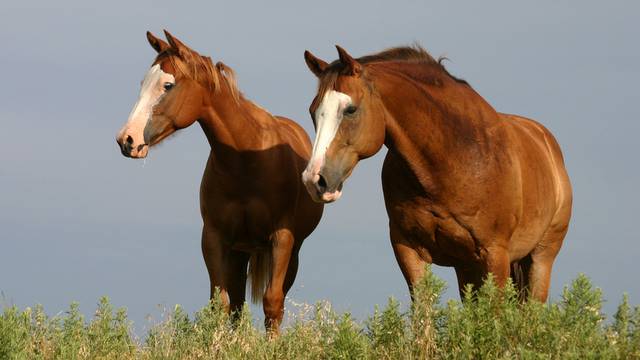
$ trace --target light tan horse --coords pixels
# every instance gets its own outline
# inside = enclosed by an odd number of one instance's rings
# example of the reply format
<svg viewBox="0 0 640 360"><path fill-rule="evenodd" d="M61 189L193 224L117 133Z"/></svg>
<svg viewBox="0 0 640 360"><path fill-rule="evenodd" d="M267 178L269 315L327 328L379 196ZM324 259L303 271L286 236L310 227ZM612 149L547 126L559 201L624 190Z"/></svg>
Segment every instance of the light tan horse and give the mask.
<svg viewBox="0 0 640 360"><path fill-rule="evenodd" d="M343 181L350 175L358 161L373 155L385 144L388 149L382 171L382 183L389 221L391 242L397 260L410 289L421 276L425 262L455 267L460 290L468 283L479 286L486 275L491 272L500 286L512 274L520 288L542 302L547 298L552 266L567 231L572 205L571 187L559 146L550 132L537 122L518 116L498 113L464 81L451 76L440 63L419 47L400 47L355 59L338 46L339 60L328 64L305 51L305 59L309 68L320 79L319 90L310 108L317 132L311 159L302 177L309 192L317 201L330 202L340 198Z"/></svg>
<svg viewBox="0 0 640 360"><path fill-rule="evenodd" d="M179 129L187 127L198 121L212 147L201 184L200 201L203 222L202 249L210 280L212 297L218 287L229 310L236 312L244 305L247 274L251 277L253 301L262 298L267 330L277 331L283 316L285 295L292 286L297 272L299 251L303 241L314 229L321 218L323 205L313 202L300 181L300 174L309 158L311 146L308 136L300 126L286 118L274 116L249 101L238 91L232 70L220 62L213 64L210 58L201 56L165 31L168 43L147 32L148 41L158 54L143 81L139 99L116 139L124 156L135 158L146 157L149 148Z"/></svg>

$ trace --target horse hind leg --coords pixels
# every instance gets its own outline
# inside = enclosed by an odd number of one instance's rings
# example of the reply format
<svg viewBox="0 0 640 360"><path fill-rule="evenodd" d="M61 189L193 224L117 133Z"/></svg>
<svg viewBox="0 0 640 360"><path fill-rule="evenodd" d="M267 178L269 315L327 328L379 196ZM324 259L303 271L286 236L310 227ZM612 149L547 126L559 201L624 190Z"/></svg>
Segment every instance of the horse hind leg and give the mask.
<svg viewBox="0 0 640 360"><path fill-rule="evenodd" d="M567 232L572 210L572 197L571 186L565 170L560 164L562 164L562 157L558 145L550 134L547 134L554 144L558 161L554 161L559 167L556 172L559 190L555 199L559 201L556 211L551 220L540 241L530 254L532 262L528 275L530 297L544 303L547 299L550 283L551 273L554 261L561 247Z"/></svg>
<svg viewBox="0 0 640 360"><path fill-rule="evenodd" d="M537 300L541 302L546 302L548 294L553 263L560 249L562 242L567 231L566 226L564 229L558 230L549 229L542 240L530 254L531 260L531 265L528 274L528 280L529 297Z"/></svg>

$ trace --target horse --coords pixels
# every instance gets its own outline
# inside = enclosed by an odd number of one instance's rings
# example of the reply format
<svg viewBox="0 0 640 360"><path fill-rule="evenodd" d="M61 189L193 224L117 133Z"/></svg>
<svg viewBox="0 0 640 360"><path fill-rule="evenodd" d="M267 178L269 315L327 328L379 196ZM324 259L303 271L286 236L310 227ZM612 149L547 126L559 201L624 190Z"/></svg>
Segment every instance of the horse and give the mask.
<svg viewBox="0 0 640 360"><path fill-rule="evenodd" d="M262 299L267 331L277 334L284 312L284 300L297 275L299 252L304 239L310 235L320 221L324 205L313 201L301 183L299 175L306 165L311 153L311 142L303 128L290 119L273 115L245 98L238 89L233 70L221 62L213 63L210 57L202 56L165 30L166 42L147 31L147 39L157 55L142 82L140 95L126 123L117 135L117 142L123 155L130 158L145 158L149 149L176 131L198 122L211 147L200 187L200 207L203 224L202 237L202 253L210 277L211 299L218 290L226 310L235 315L244 306L247 277L251 279L251 293L254 303Z"/></svg>
<svg viewBox="0 0 640 360"><path fill-rule="evenodd" d="M416 283L423 275L425 263L454 267L462 298L468 283L476 290L490 274L501 288L511 276L521 296L546 302L553 263L566 235L571 214L572 190L559 145L549 130L536 121L521 116L498 113L467 82L450 74L443 65L420 46L410 47L396 47L356 59L337 45L339 59L329 64L305 50L305 63L319 80L318 91L309 108L317 132L311 158L302 176L306 188L315 201L327 203L340 199L343 184L358 162L377 153L384 144L388 148L381 174L385 205L389 220L390 241L397 261L411 294Z"/></svg>

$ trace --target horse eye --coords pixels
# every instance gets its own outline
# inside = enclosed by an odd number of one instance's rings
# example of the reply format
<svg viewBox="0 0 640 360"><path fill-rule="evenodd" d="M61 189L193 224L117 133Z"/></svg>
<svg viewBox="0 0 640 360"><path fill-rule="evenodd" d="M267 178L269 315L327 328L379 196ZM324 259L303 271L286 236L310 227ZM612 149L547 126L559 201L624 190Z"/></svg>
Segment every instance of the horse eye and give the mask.
<svg viewBox="0 0 640 360"><path fill-rule="evenodd" d="M357 107L352 105L350 105L344 110L344 114L348 115L352 115L353 114L357 111Z"/></svg>
<svg viewBox="0 0 640 360"><path fill-rule="evenodd" d="M167 91L174 87L175 84L169 82L165 82L167 83L163 83L165 84L163 85L165 90Z"/></svg>

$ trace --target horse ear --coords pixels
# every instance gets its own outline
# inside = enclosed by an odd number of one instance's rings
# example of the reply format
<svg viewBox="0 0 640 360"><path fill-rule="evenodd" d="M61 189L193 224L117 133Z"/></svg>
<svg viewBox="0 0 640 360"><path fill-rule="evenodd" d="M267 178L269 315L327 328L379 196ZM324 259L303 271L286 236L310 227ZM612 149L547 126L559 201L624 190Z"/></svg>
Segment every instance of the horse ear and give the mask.
<svg viewBox="0 0 640 360"><path fill-rule="evenodd" d="M166 38L170 46L177 51L180 56L182 56L186 54L191 51L188 47L179 40L172 35L166 30L163 30Z"/></svg>
<svg viewBox="0 0 640 360"><path fill-rule="evenodd" d="M340 61L343 64L347 66L348 72L350 75L359 76L362 71L362 65L350 55L344 49L338 45L335 46L338 52Z"/></svg>
<svg viewBox="0 0 640 360"><path fill-rule="evenodd" d="M320 59L315 56L307 50L305 50L304 55L305 61L309 69L313 73L318 77L322 74L327 67L328 63Z"/></svg>
<svg viewBox="0 0 640 360"><path fill-rule="evenodd" d="M147 31L146 35L149 42L152 48L153 48L159 53L165 50L171 46L166 42L165 41L158 38L151 33L151 32Z"/></svg>

